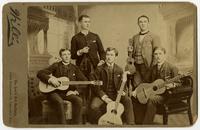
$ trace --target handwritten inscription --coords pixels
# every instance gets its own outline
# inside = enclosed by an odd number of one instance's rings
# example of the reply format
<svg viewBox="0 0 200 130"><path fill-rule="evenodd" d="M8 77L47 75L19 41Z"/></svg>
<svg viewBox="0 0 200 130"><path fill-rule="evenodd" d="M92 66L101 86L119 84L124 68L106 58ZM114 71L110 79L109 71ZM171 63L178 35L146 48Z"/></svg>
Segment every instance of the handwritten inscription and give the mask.
<svg viewBox="0 0 200 130"><path fill-rule="evenodd" d="M19 23L21 22L20 13L17 9L13 9L12 7L9 8L10 10L7 16L8 28L8 35L7 33L8 39L8 46L11 46L17 43L17 44L20 43L20 37L21 33L20 28L21 24Z"/></svg>
<svg viewBox="0 0 200 130"><path fill-rule="evenodd" d="M12 124L13 124L14 120L17 115L18 105L18 77L16 73L14 72L9 72L9 79L8 77L9 81L9 101L8 99L9 107L9 113L8 115L9 119L9 123Z"/></svg>

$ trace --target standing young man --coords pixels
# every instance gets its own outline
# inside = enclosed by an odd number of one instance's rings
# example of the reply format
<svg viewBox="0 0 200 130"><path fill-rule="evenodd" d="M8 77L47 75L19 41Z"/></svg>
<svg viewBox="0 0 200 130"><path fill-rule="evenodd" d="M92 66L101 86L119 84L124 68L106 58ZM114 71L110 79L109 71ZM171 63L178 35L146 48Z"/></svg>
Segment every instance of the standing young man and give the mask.
<svg viewBox="0 0 200 130"><path fill-rule="evenodd" d="M136 68L137 76L141 77L140 78L136 77L135 80L137 79L141 79L135 82L138 82L135 84L139 84L141 82L149 82L150 74L150 68L152 67L153 63L153 49L158 46L160 46L160 41L159 37L154 34L150 32L148 27L149 25L149 17L143 15L139 17L138 18L138 25L140 29L140 31L138 34L134 35L132 39L133 43L132 45L133 47L133 57L135 62L134 64Z"/></svg>
<svg viewBox="0 0 200 130"><path fill-rule="evenodd" d="M105 59L105 52L101 41L98 35L94 33L90 32L90 17L87 15L81 15L78 20L80 25L80 32L74 36L73 37L71 41L71 45L72 59L76 59L76 65L79 66L82 71L86 76L92 72L97 66L99 64L103 64Z"/></svg>
<svg viewBox="0 0 200 130"><path fill-rule="evenodd" d="M60 86L61 84L58 80L59 77L68 77L70 81L83 80L87 80L87 79L79 69L78 67L70 63L71 57L71 52L67 49L61 49L59 53L60 57L61 57L62 61L58 62L53 64L47 68L38 72L37 77L43 82L47 84L51 84L56 88ZM70 87L66 90L56 90L46 94L47 95L47 99L52 103L53 103L56 109L56 112L59 119L59 123L64 124L66 124L65 113L64 108L64 104L63 100L67 100L71 102L72 104L72 118L73 124L81 124L82 122L82 100L79 96L79 92L77 90L76 86L68 86Z"/></svg>
<svg viewBox="0 0 200 130"><path fill-rule="evenodd" d="M116 64L115 65L115 61L118 55L118 51L114 48L110 47L106 49L106 59L105 63L100 66L98 66L96 71L92 78L103 81L103 86L99 86L95 88L95 93L96 97L94 97L92 101L91 106L92 112L91 110L92 119L93 123L97 123L99 118L106 112L106 105L110 102L115 101L119 90L121 85L122 79L123 70ZM122 116L123 123L129 124L133 124L134 122L133 108L132 105L131 98L126 95L128 94L124 92L122 97L121 98L121 102L124 106L124 112Z"/></svg>

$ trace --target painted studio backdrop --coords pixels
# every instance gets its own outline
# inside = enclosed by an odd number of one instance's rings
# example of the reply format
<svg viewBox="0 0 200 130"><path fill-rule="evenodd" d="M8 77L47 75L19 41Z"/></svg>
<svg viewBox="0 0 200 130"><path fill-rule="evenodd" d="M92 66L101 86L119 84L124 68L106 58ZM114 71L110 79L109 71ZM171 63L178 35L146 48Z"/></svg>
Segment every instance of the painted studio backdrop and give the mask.
<svg viewBox="0 0 200 130"><path fill-rule="evenodd" d="M159 36L161 40L161 44L166 48L168 61L175 64L180 70L183 70L193 68L194 64L194 43L196 43L196 37L195 26L196 18L194 5L187 3L112 3L102 4L92 3L87 4L71 4L34 6L30 6L28 9L28 38L27 45L28 43L29 82L29 123L34 124L40 124L43 120L43 104L41 103L44 99L42 94L37 90L38 80L36 77L37 72L53 63L59 56L58 52L62 48L70 48L71 39L79 30L78 22L77 18L82 14L86 14L90 16L91 22L91 31L97 33L101 38L104 48L110 47L114 47L120 52L116 63L124 68L126 64L126 58L128 57L127 48L129 44L129 39L140 31L137 22L137 18L142 15L147 15L150 19L149 30ZM181 125L188 124L188 120L187 115L181 114L174 115L169 117L169 124L176 125ZM191 100L193 118L195 118L197 112L196 93L197 88L194 85L194 91ZM156 114L155 122L162 125L162 117Z"/></svg>

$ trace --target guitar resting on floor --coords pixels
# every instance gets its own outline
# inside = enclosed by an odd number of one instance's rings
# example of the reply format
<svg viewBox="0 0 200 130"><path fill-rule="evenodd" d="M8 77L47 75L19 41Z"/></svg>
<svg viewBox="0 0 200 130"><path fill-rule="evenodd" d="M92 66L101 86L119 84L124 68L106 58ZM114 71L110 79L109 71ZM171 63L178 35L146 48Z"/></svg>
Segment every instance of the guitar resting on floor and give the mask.
<svg viewBox="0 0 200 130"><path fill-rule="evenodd" d="M121 118L121 114L122 115L124 111L124 107L120 102L121 97L124 89L125 84L127 80L127 75L129 72L128 71L124 72L123 76L122 81L119 92L117 96L116 101L111 102L107 104L107 112L99 118L98 125L122 125L123 123Z"/></svg>

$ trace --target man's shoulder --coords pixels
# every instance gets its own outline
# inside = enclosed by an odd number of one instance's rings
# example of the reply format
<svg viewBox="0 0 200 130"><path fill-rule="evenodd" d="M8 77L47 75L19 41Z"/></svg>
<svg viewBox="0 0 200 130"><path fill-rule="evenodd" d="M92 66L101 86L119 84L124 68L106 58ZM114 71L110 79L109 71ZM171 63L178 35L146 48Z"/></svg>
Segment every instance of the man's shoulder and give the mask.
<svg viewBox="0 0 200 130"><path fill-rule="evenodd" d="M55 67L58 67L61 63L61 61L57 62L55 62L49 66Z"/></svg>
<svg viewBox="0 0 200 130"><path fill-rule="evenodd" d="M70 69L78 69L80 68L76 65L71 63L68 65L70 65Z"/></svg>
<svg viewBox="0 0 200 130"><path fill-rule="evenodd" d="M132 36L133 39L139 36L139 33L136 34Z"/></svg>
<svg viewBox="0 0 200 130"><path fill-rule="evenodd" d="M77 33L72 37L73 39L78 37L82 34L79 33L81 32Z"/></svg>
<svg viewBox="0 0 200 130"><path fill-rule="evenodd" d="M114 64L115 70L120 73L123 73L123 71L122 67L118 66L120 65Z"/></svg>
<svg viewBox="0 0 200 130"><path fill-rule="evenodd" d="M93 32L89 32L91 35L98 36L98 34Z"/></svg>
<svg viewBox="0 0 200 130"><path fill-rule="evenodd" d="M146 35L150 36L154 38L154 37L158 37L158 35L153 32L146 33L148 34Z"/></svg>
<svg viewBox="0 0 200 130"><path fill-rule="evenodd" d="M173 64L167 61L164 62L166 63L164 63L166 67L172 69L176 68L177 69L176 65Z"/></svg>

